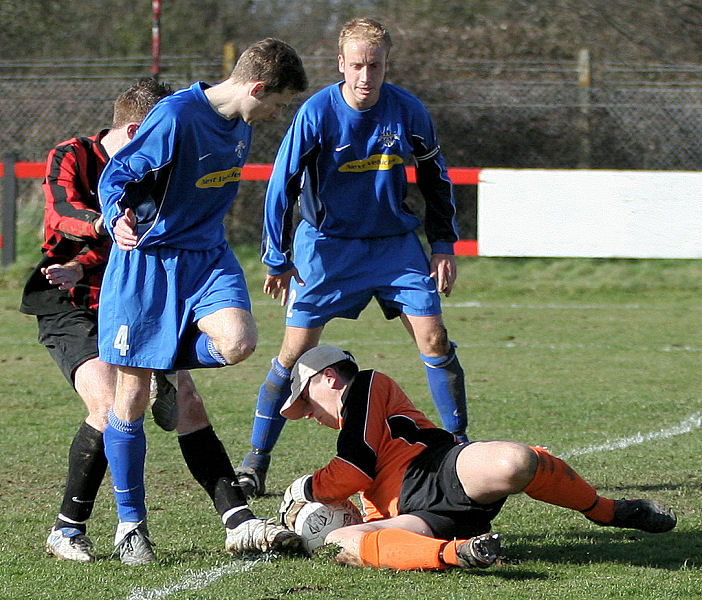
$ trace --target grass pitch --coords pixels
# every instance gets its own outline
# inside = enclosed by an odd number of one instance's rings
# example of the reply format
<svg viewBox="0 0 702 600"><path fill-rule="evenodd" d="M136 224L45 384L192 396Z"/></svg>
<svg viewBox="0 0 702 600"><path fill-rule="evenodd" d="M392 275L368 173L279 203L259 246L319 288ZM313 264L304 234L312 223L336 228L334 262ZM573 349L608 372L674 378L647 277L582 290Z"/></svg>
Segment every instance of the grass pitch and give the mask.
<svg viewBox="0 0 702 600"><path fill-rule="evenodd" d="M223 551L224 531L209 500L184 467L175 436L148 422L147 489L150 527L160 562L141 568L126 568L110 555L116 515L108 480L103 484L88 532L95 543L98 560L90 566L63 562L44 556L43 545L60 503L69 443L85 414L82 405L36 338L35 319L17 313L20 291L7 283L0 293L0 512L4 529L0 542L0 599L274 599L405 598L576 599L702 599L702 447L700 378L702 363L702 261L459 259L459 285L444 303L445 320L466 372L472 439L502 438L542 445L563 457L607 497L653 497L674 506L680 520L676 531L660 535L597 527L577 514L520 496L511 498L492 526L503 535L505 550L501 566L484 571L395 572L342 568L324 559L235 560ZM239 366L193 373L214 425L235 463L246 453L257 389L282 338L282 309L260 292L263 272L251 248L238 251L247 272L261 339L256 354ZM372 304L358 321L334 320L322 340L352 350L362 367L375 367L394 377L425 412L436 419L416 350L398 322L386 322ZM334 453L334 432L310 422L289 422L275 451L266 496L251 503L259 516L274 516L287 483L325 463Z"/></svg>

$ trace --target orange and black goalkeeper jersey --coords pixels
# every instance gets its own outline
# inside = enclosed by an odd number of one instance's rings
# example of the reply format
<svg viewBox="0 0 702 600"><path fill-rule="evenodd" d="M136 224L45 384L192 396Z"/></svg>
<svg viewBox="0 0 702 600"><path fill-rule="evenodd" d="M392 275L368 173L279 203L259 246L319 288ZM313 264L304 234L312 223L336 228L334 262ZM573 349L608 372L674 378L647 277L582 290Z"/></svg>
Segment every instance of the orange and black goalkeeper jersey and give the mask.
<svg viewBox="0 0 702 600"><path fill-rule="evenodd" d="M100 140L108 131L104 130L94 136L69 139L57 145L48 154L44 181L42 187L45 197L43 259L32 274L25 287L21 310L30 314L47 314L59 312L77 306L97 309L99 292L105 265L110 249L111 241L109 237L96 235L94 224L100 215L97 193L98 179L109 158ZM49 284L38 269L54 264L63 264L73 259L81 263L84 271L84 277L69 293L60 291Z"/></svg>
<svg viewBox="0 0 702 600"><path fill-rule="evenodd" d="M417 409L393 380L384 374L371 370L358 372L350 386L343 404L341 427L337 442L337 455L328 465L313 474L312 489L315 500L329 503L343 500L360 491L367 520L397 516L397 506L404 474L411 461L427 447L447 444L455 439L452 434L435 426L422 412Z"/></svg>

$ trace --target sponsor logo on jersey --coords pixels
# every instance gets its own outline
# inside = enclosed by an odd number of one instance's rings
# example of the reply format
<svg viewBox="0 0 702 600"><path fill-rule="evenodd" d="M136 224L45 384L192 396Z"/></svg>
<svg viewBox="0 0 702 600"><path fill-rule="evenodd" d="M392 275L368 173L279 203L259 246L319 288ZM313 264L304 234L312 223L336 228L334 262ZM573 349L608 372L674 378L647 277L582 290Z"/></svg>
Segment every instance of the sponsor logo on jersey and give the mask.
<svg viewBox="0 0 702 600"><path fill-rule="evenodd" d="M198 179L195 185L199 188L219 188L229 183L240 181L241 177L242 167L237 166L226 170L210 173Z"/></svg>
<svg viewBox="0 0 702 600"><path fill-rule="evenodd" d="M404 164L403 158L397 155L375 154L367 158L348 162L339 167L339 171L345 173L352 173L372 171L384 171L392 169L394 166Z"/></svg>

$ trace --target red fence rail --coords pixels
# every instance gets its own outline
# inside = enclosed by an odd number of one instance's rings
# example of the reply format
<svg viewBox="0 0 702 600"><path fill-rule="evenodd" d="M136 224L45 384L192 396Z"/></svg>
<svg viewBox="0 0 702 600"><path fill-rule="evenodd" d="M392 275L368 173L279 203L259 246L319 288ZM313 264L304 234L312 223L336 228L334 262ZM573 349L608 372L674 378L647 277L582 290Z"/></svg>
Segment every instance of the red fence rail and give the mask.
<svg viewBox="0 0 702 600"><path fill-rule="evenodd" d="M14 161L12 157L6 157L4 162L0 162L0 178L3 182L2 205L2 233L0 233L0 246L2 250L2 265L5 266L15 261L16 197L16 179L40 179L44 177L45 169L45 163L35 162ZM454 185L478 185L481 169L457 167L448 169L449 175ZM248 181L267 181L270 177L272 169L272 164L246 164L242 171L241 180ZM457 255L474 256L478 254L477 240L459 240L455 245L454 250ZM416 183L416 170L412 167L406 167L408 183ZM7 169L6 165L12 165L11 169Z"/></svg>

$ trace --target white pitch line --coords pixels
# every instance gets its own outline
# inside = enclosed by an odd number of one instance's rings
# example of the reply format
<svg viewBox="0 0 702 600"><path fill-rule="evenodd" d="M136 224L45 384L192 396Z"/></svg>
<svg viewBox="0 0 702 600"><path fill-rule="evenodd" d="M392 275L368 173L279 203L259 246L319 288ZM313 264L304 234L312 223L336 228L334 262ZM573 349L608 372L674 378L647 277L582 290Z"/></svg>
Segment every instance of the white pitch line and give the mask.
<svg viewBox="0 0 702 600"><path fill-rule="evenodd" d="M242 573L252 570L258 563L267 559L264 558L252 561L243 561L239 560L207 570L192 573L179 582L159 589L146 590L139 588L132 591L126 600L158 600L185 590L198 591L210 585L223 576ZM633 446L653 441L666 439L691 432L702 427L702 411L690 416L679 423L669 428L643 434L639 433L634 436L612 440L603 444L588 446L557 454L560 458L565 459L606 451L621 450Z"/></svg>
<svg viewBox="0 0 702 600"><path fill-rule="evenodd" d="M629 447L646 443L652 441L662 440L691 432L702 427L702 412L698 412L685 419L680 423L669 428L643 434L639 432L634 436L612 440L602 444L589 446L582 448L573 450L557 454L561 458L566 459L579 456L601 452L625 449Z"/></svg>
<svg viewBox="0 0 702 600"><path fill-rule="evenodd" d="M266 559L257 559L259 560L248 561L236 560L230 563L206 570L192 573L177 583L158 589L145 590L140 587L132 591L126 600L157 600L185 590L198 591L210 585L223 576L234 574L240 574L251 570L260 562Z"/></svg>

